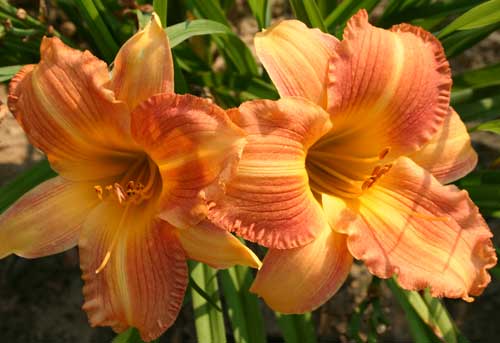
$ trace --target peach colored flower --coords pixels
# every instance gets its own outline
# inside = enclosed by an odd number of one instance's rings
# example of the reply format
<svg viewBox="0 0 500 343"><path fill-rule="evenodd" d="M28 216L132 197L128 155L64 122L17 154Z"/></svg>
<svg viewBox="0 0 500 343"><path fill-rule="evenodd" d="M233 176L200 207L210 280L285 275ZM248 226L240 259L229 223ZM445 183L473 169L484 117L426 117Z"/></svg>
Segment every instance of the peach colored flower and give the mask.
<svg viewBox="0 0 500 343"><path fill-rule="evenodd" d="M471 300L470 295L479 295L491 279L486 270L496 264L496 257L490 241L492 234L466 192L443 184L457 179L471 171L478 160L464 125L457 114L449 106L451 82L450 69L440 42L423 29L404 24L385 30L369 25L367 12L362 10L348 22L342 41L294 20L283 21L259 34L255 39L256 51L282 98L277 101L259 100L245 103L229 113L231 119L248 133L248 141L240 161L236 177L226 185L224 198L218 199L208 216L212 221L244 238L270 248L251 290L260 295L275 310L286 313L298 313L315 309L335 293L347 277L353 257L363 261L371 273L384 279L396 274L401 287L412 290L429 287L432 295Z"/></svg>
<svg viewBox="0 0 500 343"><path fill-rule="evenodd" d="M69 48L56 38L44 38L41 47L41 60L39 64L24 67L10 84L9 106L33 144L46 153L52 167L59 175L28 192L0 217L0 258L12 254L32 258L54 254L78 245L84 282L85 309L92 325L110 326L117 332L136 326L144 340L151 340L159 336L174 322L182 303L188 280L186 258L192 258L220 268L238 264L260 267L260 262L256 256L227 231L216 228L205 220L208 209L205 197L212 188L217 188L232 171L231 165L241 153L244 133L231 122L224 111L207 100L188 95L173 94L173 67L169 43L157 17L153 16L152 22L126 42L117 55L111 74L106 65L87 51L83 52Z"/></svg>

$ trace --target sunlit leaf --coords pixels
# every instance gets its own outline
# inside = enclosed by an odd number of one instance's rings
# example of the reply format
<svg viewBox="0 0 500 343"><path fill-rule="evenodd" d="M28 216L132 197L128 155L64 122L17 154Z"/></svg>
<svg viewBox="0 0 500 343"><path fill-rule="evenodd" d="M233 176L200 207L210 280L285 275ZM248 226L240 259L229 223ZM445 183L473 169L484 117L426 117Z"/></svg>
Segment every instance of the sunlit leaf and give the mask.
<svg viewBox="0 0 500 343"><path fill-rule="evenodd" d="M204 35L223 34L233 34L229 27L217 22L211 20L203 19L195 19L197 20L186 21L167 27L166 31L169 38L170 44L172 48L178 45L184 41L194 36Z"/></svg>
<svg viewBox="0 0 500 343"><path fill-rule="evenodd" d="M475 29L500 22L500 0L490 0L471 9L456 19L438 33L438 38L442 38L457 30L468 30Z"/></svg>
<svg viewBox="0 0 500 343"><path fill-rule="evenodd" d="M494 120L487 122L481 124L470 130L473 131L484 131L500 134L500 119L496 119L498 120Z"/></svg>
<svg viewBox="0 0 500 343"><path fill-rule="evenodd" d="M223 314L206 300L206 297L201 295L190 287L194 316L196 332L199 341L210 343L225 343L226 339ZM189 265L191 278L216 305L221 308L216 271L204 264L192 261L189 261Z"/></svg>
<svg viewBox="0 0 500 343"><path fill-rule="evenodd" d="M0 67L0 82L8 81L9 80L22 68L22 65L14 65L12 66Z"/></svg>

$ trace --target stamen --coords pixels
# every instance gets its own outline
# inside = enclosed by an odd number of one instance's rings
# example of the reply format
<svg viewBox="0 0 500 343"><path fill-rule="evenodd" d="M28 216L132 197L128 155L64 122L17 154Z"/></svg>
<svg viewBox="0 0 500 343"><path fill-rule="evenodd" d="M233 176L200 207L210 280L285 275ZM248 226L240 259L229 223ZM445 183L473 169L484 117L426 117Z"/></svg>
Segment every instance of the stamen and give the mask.
<svg viewBox="0 0 500 343"><path fill-rule="evenodd" d="M123 224L127 215L129 209L128 205L127 205L124 210L119 222L115 230L113 239L109 247L109 248L104 257L103 260L99 266L95 271L95 274L98 274L105 268L109 261L111 256L111 253L114 249L118 240L118 238L120 234L119 230Z"/></svg>
<svg viewBox="0 0 500 343"><path fill-rule="evenodd" d="M382 150L379 154L379 159L382 160L387 156L391 149L390 147L386 147L386 148Z"/></svg>
<svg viewBox="0 0 500 343"><path fill-rule="evenodd" d="M95 274L99 274L105 267L109 261L110 260L111 252L109 251L108 250L103 260L98 268L96 269Z"/></svg>
<svg viewBox="0 0 500 343"><path fill-rule="evenodd" d="M103 198L103 190L101 186L99 185L95 185L94 188L95 192L96 190L97 196L102 202Z"/></svg>
<svg viewBox="0 0 500 343"><path fill-rule="evenodd" d="M121 204L128 199L127 193L126 192L120 184L116 183L114 183L113 187L114 193L116 196L119 203Z"/></svg>

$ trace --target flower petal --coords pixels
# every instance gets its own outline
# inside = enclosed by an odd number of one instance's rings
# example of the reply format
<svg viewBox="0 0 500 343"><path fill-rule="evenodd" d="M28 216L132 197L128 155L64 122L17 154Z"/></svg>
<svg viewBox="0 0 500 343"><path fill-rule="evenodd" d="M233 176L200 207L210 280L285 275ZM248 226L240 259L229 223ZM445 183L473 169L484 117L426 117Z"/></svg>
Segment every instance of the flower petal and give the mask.
<svg viewBox="0 0 500 343"><path fill-rule="evenodd" d="M258 100L242 104L238 110L228 112L235 123L247 131L247 143L238 166L237 175L227 183L223 197L215 201L215 207L211 208L209 218L219 226L234 231L243 238L268 247L283 249L301 246L311 242L319 231L326 225L322 210L310 190L305 165L306 151L321 135L328 131L331 126L327 113L320 107L305 99L289 97L276 101Z"/></svg>
<svg viewBox="0 0 500 343"><path fill-rule="evenodd" d="M83 183L75 183L67 181L58 176L37 186L22 197L0 216L0 259L13 253L22 257L31 258L41 257L62 252L76 245L80 232L80 226L93 207L97 205L99 201L91 185Z"/></svg>
<svg viewBox="0 0 500 343"><path fill-rule="evenodd" d="M157 15L153 14L151 21L147 24L145 28L133 36L122 46L115 59L112 74L112 84L111 88L115 91L116 98L127 103L132 111L137 105L151 96L158 93L173 93L174 87L173 63L168 39L166 34Z"/></svg>
<svg viewBox="0 0 500 343"><path fill-rule="evenodd" d="M109 78L106 64L95 57L89 51L83 52L69 48L57 38L44 38L41 47L41 60L38 65L25 67L16 75L11 83L9 93L9 107L25 130L31 142L46 153L54 169L65 178L77 181L102 178L119 174L125 169L128 162L130 147L134 148L129 132L129 116L126 105L114 100L113 92L106 88Z"/></svg>
<svg viewBox="0 0 500 343"><path fill-rule="evenodd" d="M177 231L181 244L189 258L205 263L215 268L228 268L237 265L246 265L255 268L260 268L262 264L257 256L239 240L234 236L228 232L217 227L206 220L193 227L186 229L178 229Z"/></svg>
<svg viewBox="0 0 500 343"><path fill-rule="evenodd" d="M281 250L275 249L270 249L265 257L262 269L258 272L255 280L250 290L262 297L273 310L283 313L302 313L316 309L334 295L348 276L352 263L352 257L347 248L345 235L334 232L329 227L325 227L315 240L309 244L298 248Z"/></svg>
<svg viewBox="0 0 500 343"><path fill-rule="evenodd" d="M349 20L344 33L344 38L338 46L336 52L330 63L330 83L328 89L328 109L335 125L331 137L332 144L339 146L345 151L352 155L365 157L377 155L386 148L390 149L389 158L413 152L429 141L439 128L447 114L450 99L451 77L449 66L442 47L438 40L423 29L406 24L395 26L389 30L379 29L368 24L368 15L365 10L361 10Z"/></svg>
<svg viewBox="0 0 500 343"><path fill-rule="evenodd" d="M256 34L255 41L256 52L282 97L287 96L302 96L326 108L326 91L328 72L328 61L332 57L338 41L334 36L323 33L317 29L309 29L302 22L295 20L285 20Z"/></svg>
<svg viewBox="0 0 500 343"><path fill-rule="evenodd" d="M410 156L414 161L425 169L429 171L442 183L450 183L466 175L474 169L477 163L478 156L472 147L470 137L464 124L457 113L451 107L443 125L438 132L422 149L414 153Z"/></svg>
<svg viewBox="0 0 500 343"><path fill-rule="evenodd" d="M133 326L138 329L143 340L148 341L155 339L173 324L181 307L187 283L187 266L184 253L173 228L168 223L153 218L151 209L132 205L125 208L112 201L105 201L94 210L84 224L79 244L81 265L85 285L83 290L85 301L83 308L87 313L92 326L111 326L117 333Z"/></svg>
<svg viewBox="0 0 500 343"><path fill-rule="evenodd" d="M177 227L189 228L205 218L208 211L206 203L206 194L203 190L213 184L222 184L234 168L233 164L239 156L244 142L243 132L232 123L222 109L207 100L190 95L161 94L152 97L137 108L132 115L132 131L135 138L159 167L163 182L163 190L161 202L162 213L161 217Z"/></svg>
<svg viewBox="0 0 500 343"><path fill-rule="evenodd" d="M388 278L394 274L398 275L398 281L405 289L418 290L430 287L431 295L439 297L461 298L471 300L470 295L479 295L491 280L487 270L496 264L496 256L490 240L492 234L479 212L468 196L467 192L458 190L455 186L443 186L429 173L407 158L400 158L390 172L357 200L350 200L345 203L349 208L339 212L339 198L323 196L323 204L327 210L333 206L334 210L330 212L330 223L333 229L348 235L348 247L353 256L364 261L371 273L382 278Z"/></svg>

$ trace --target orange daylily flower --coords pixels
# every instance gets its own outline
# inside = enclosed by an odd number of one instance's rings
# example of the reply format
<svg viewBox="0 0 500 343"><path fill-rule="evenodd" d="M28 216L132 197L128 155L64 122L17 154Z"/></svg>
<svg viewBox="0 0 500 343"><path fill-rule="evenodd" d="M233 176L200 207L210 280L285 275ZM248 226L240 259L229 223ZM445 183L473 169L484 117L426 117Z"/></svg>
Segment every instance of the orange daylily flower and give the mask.
<svg viewBox="0 0 500 343"><path fill-rule="evenodd" d="M205 198L232 174L233 164L241 153L244 133L232 123L222 109L207 100L188 95L176 95L173 91L173 66L169 43L157 17L153 15L153 20L123 45L116 58L111 74L105 64L87 51L83 52L69 48L56 38L44 38L41 47L41 60L39 64L24 67L10 84L9 102L10 108L34 145L45 152L53 168L60 175L31 190L0 217L0 258L12 254L32 258L54 254L78 245L84 282L85 309L93 326L110 326L118 332L130 327L138 328L143 339L149 341L159 336L174 322L182 303L188 280L186 258L192 258L220 268L241 264L259 268L260 262L255 255L228 232L215 227L205 220L208 208Z"/></svg>
<svg viewBox="0 0 500 343"><path fill-rule="evenodd" d="M486 270L497 263L490 230L466 192L444 184L460 178L474 168L477 158L464 125L457 114L449 106L451 82L450 69L440 42L422 29L404 23L386 31L369 25L367 12L363 10L349 20L342 41L294 20L284 21L257 35L255 42L257 53L282 97L279 101L259 100L245 103L228 113L235 123L246 130L248 135L236 176L226 185L225 195L209 213L211 221L245 238L270 248L251 290L260 295L273 309L285 313L299 313L317 308L336 292L348 275L353 257L363 261L371 273L384 279L396 275L401 286L412 291L429 287L433 296L469 299L482 292L491 279Z"/></svg>

